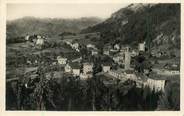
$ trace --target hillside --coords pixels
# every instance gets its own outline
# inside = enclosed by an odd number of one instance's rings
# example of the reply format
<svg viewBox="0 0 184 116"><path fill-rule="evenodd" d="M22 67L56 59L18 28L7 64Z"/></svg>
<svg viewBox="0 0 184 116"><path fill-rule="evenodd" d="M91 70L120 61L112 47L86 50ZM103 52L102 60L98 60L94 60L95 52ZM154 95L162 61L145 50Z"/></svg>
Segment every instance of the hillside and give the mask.
<svg viewBox="0 0 184 116"><path fill-rule="evenodd" d="M43 18L43 19L32 17L23 17L25 18L18 19L11 21L7 21L7 37L8 39L13 37L14 38L19 36L23 36L27 34L42 34L50 36L55 36L63 32L69 32L78 33L80 30L96 24L101 22L101 19L94 17L85 18L75 19L62 19L52 18L54 19L48 18Z"/></svg>
<svg viewBox="0 0 184 116"><path fill-rule="evenodd" d="M139 42L146 41L152 49L154 49L161 48L158 50L169 49L179 49L180 47L180 5L178 4L132 4L112 14L110 18L101 23L94 26L89 27L81 31L81 33L98 32L102 33L101 34L102 40L104 43L113 43L118 41L122 44L128 44L133 46L137 46Z"/></svg>

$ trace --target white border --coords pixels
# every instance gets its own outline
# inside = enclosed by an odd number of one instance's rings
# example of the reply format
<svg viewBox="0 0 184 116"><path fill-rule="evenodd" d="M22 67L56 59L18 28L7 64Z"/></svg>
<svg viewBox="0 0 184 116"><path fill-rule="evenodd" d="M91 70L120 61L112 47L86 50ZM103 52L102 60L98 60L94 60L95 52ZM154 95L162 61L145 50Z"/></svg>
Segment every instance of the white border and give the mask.
<svg viewBox="0 0 184 116"><path fill-rule="evenodd" d="M153 116L157 115L158 116L184 116L184 96L183 91L184 87L183 83L184 83L183 75L184 67L184 62L182 58L184 58L184 53L182 53L183 49L184 41L183 39L184 35L183 27L184 28L183 20L184 12L184 1L182 0L125 0L76 0L0 0L0 79L1 77L0 84L0 116L27 116L50 116L55 115L53 116L69 115L73 116L73 115L77 116L86 115L90 116L95 115L104 115L109 116L114 115L118 115L122 116L123 115L144 116L149 116L147 115ZM104 3L181 3L181 70L180 81L181 85L180 92L180 111L132 111L108 112L105 111L101 112L94 112L90 111L86 112L76 112L56 111L5 111L5 64L6 58L5 56L6 46L5 42L6 38L6 4L9 3L47 3L51 4L60 3L74 3L78 4L89 3L95 3L99 4Z"/></svg>

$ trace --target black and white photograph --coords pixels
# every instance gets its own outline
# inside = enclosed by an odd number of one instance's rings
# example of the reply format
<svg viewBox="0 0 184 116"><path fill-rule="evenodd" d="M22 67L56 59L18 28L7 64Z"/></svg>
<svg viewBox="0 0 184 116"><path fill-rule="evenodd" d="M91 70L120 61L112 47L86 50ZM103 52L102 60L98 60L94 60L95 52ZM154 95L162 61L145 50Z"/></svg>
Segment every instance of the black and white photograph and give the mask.
<svg viewBox="0 0 184 116"><path fill-rule="evenodd" d="M181 3L103 3L99 4L95 3L51 3L10 3L6 5L6 63L5 110L8 111L180 111L180 79L181 35Z"/></svg>

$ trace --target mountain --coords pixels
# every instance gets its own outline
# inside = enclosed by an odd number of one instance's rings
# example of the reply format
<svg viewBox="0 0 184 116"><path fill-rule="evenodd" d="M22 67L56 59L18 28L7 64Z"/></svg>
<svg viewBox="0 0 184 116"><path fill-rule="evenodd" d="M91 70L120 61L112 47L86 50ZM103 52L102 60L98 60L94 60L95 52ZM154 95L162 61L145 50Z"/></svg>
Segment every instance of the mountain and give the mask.
<svg viewBox="0 0 184 116"><path fill-rule="evenodd" d="M23 18L10 21L7 21L7 38L17 37L19 36L23 36L27 34L42 34L50 36L55 36L63 32L70 32L77 33L81 31L83 29L89 27L87 26L92 26L98 23L102 22L102 20L98 18L94 17L74 19L68 19L50 18L41 18L29 17L25 17Z"/></svg>
<svg viewBox="0 0 184 116"><path fill-rule="evenodd" d="M119 10L111 15L111 17L101 23L98 24L94 26L91 26L87 28L82 30L81 33L100 32L101 34L101 41L106 44L110 43L119 42L122 44L128 44L133 46L137 46L139 42L141 42L146 41L147 45L151 46L152 49L156 48L154 49L160 48L157 50L178 49L180 48L180 4L130 4L130 5L126 7Z"/></svg>

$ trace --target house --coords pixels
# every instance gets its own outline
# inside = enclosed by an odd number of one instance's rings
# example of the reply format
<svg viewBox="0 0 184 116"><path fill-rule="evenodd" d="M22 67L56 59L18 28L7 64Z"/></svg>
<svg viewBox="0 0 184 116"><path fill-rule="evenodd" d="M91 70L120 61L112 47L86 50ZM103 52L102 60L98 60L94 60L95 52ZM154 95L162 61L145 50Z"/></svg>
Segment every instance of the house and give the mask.
<svg viewBox="0 0 184 116"><path fill-rule="evenodd" d="M95 49L96 48L95 45L91 44L87 44L87 48L94 48Z"/></svg>
<svg viewBox="0 0 184 116"><path fill-rule="evenodd" d="M85 74L94 72L93 71L93 64L91 63L83 63L83 73Z"/></svg>
<svg viewBox="0 0 184 116"><path fill-rule="evenodd" d="M163 80L157 80L149 78L148 78L146 82L144 82L144 86L147 86L151 88L151 90L155 90L156 92L160 91L164 91L165 87L165 82L167 81Z"/></svg>
<svg viewBox="0 0 184 116"><path fill-rule="evenodd" d="M116 78L120 79L124 76L124 72L122 70L118 69L119 70L112 70L108 71L108 74Z"/></svg>
<svg viewBox="0 0 184 116"><path fill-rule="evenodd" d="M112 56L114 57L112 58L114 62L120 64L124 64L124 57L118 55L114 55L116 56Z"/></svg>
<svg viewBox="0 0 184 116"><path fill-rule="evenodd" d="M68 64L67 63L64 69L66 73L70 73L72 70L71 66Z"/></svg>
<svg viewBox="0 0 184 116"><path fill-rule="evenodd" d="M80 75L79 75L81 79L93 78L92 77L93 75L92 74L88 74L80 73Z"/></svg>
<svg viewBox="0 0 184 116"><path fill-rule="evenodd" d="M63 65L64 63L64 66L67 62L67 58L64 58L60 56L58 56L57 59L58 63Z"/></svg>
<svg viewBox="0 0 184 116"><path fill-rule="evenodd" d="M78 48L79 50L79 44L77 43L73 43L72 46L72 48L77 50Z"/></svg>
<svg viewBox="0 0 184 116"><path fill-rule="evenodd" d="M75 76L79 76L80 74L80 69L81 67L79 63L77 62L74 62L70 63L70 65L72 70L72 74Z"/></svg>
<svg viewBox="0 0 184 116"><path fill-rule="evenodd" d="M26 41L28 41L30 36L28 35L26 35L25 38Z"/></svg>
<svg viewBox="0 0 184 116"><path fill-rule="evenodd" d="M110 71L111 67L110 65L103 65L102 68L103 72L107 72Z"/></svg>
<svg viewBox="0 0 184 116"><path fill-rule="evenodd" d="M98 50L97 49L93 49L91 52L92 55L97 55L98 54Z"/></svg>
<svg viewBox="0 0 184 116"><path fill-rule="evenodd" d="M106 62L102 63L102 70L103 72L107 72L110 71L112 63L108 62L107 60Z"/></svg>
<svg viewBox="0 0 184 116"><path fill-rule="evenodd" d="M44 38L42 38L42 37L38 35L37 37L36 44L36 45L41 47L42 45L43 47L44 42Z"/></svg>
<svg viewBox="0 0 184 116"><path fill-rule="evenodd" d="M140 51L146 52L145 51L145 42L141 43L140 42L138 48L139 50Z"/></svg>
<svg viewBox="0 0 184 116"><path fill-rule="evenodd" d="M120 45L119 44L115 44L114 47L115 50L120 50Z"/></svg>
<svg viewBox="0 0 184 116"><path fill-rule="evenodd" d="M164 75L169 76L180 75L180 71L179 70L165 69L153 68L153 70L152 68L153 72L155 72L159 75Z"/></svg>
<svg viewBox="0 0 184 116"><path fill-rule="evenodd" d="M111 47L109 46L105 46L103 49L103 54L108 55L110 55L110 51Z"/></svg>
<svg viewBox="0 0 184 116"><path fill-rule="evenodd" d="M134 81L137 80L137 76L135 74L133 70L125 70L125 72L124 72L127 79L134 80Z"/></svg>
<svg viewBox="0 0 184 116"><path fill-rule="evenodd" d="M105 50L104 49L103 54L107 55L111 55L110 54L109 50Z"/></svg>

